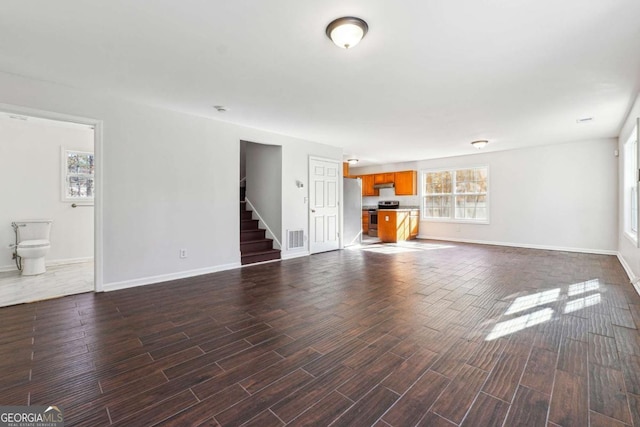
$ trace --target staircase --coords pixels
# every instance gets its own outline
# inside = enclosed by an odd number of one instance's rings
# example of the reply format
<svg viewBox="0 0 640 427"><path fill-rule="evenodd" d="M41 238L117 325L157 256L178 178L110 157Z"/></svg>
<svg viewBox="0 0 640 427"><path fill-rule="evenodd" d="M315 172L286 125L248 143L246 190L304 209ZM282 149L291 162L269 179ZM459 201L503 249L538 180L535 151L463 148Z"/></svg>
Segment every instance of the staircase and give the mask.
<svg viewBox="0 0 640 427"><path fill-rule="evenodd" d="M273 248L273 239L265 238L265 230L258 228L259 221L252 219L252 211L246 209L246 201L240 201L240 238L241 260L242 265L274 260L280 259L280 250Z"/></svg>

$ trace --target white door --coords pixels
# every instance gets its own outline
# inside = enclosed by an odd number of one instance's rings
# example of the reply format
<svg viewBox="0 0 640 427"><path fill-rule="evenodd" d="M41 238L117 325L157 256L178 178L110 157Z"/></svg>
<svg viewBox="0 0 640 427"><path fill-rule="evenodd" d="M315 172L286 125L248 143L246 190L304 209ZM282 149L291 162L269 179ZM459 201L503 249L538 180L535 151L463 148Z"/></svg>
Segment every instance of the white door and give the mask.
<svg viewBox="0 0 640 427"><path fill-rule="evenodd" d="M311 254L339 249L339 199L340 163L336 161L310 158L309 163L310 184L309 189L310 227L309 235L310 249Z"/></svg>

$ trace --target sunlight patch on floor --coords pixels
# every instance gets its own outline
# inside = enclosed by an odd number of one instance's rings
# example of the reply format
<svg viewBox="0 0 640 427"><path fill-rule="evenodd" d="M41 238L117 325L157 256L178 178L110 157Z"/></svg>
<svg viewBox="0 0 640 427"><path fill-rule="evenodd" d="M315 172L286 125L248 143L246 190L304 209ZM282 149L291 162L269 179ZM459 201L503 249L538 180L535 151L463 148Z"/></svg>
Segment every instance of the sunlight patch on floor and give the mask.
<svg viewBox="0 0 640 427"><path fill-rule="evenodd" d="M565 306L564 311L565 314L577 311L585 308L591 306L601 303L601 297L600 293L597 293L584 297L574 300L568 301Z"/></svg>
<svg viewBox="0 0 640 427"><path fill-rule="evenodd" d="M488 335L485 340L490 341L522 330L545 322L552 319L554 311L550 308L545 308L532 313L523 315L513 319L496 324L493 329Z"/></svg>
<svg viewBox="0 0 640 427"><path fill-rule="evenodd" d="M569 285L566 289L566 296L562 296L562 288L554 288L515 298L504 314L506 316L527 311L533 309L537 309L542 306L566 299L562 312L566 314L578 311L602 303L599 279L590 280ZM524 314L512 319L497 323L485 339L487 342L519 331L532 326L551 320L555 312L552 308L548 307L528 314ZM590 295L579 296L594 291Z"/></svg>
<svg viewBox="0 0 640 427"><path fill-rule="evenodd" d="M573 296L597 290L601 287L598 279L593 279L588 281L578 283L570 285L568 291L568 296Z"/></svg>
<svg viewBox="0 0 640 427"><path fill-rule="evenodd" d="M557 301L560 295L560 288L553 289L537 293L516 298L514 301L504 314L507 315L516 313Z"/></svg>
<svg viewBox="0 0 640 427"><path fill-rule="evenodd" d="M404 242L390 243L379 243L356 245L348 247L347 249L356 249L371 252L386 254L392 254L412 252L427 251L452 248L455 246L443 244L426 243L409 241L402 241Z"/></svg>

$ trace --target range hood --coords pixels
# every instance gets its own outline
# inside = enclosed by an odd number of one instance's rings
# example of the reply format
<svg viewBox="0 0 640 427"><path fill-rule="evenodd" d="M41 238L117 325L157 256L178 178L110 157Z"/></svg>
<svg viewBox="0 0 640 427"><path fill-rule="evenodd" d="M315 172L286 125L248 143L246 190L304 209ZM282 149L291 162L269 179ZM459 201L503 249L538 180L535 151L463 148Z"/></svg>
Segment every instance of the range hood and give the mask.
<svg viewBox="0 0 640 427"><path fill-rule="evenodd" d="M374 189L389 188L394 188L394 183L392 182L388 183L376 184L375 183L373 187Z"/></svg>

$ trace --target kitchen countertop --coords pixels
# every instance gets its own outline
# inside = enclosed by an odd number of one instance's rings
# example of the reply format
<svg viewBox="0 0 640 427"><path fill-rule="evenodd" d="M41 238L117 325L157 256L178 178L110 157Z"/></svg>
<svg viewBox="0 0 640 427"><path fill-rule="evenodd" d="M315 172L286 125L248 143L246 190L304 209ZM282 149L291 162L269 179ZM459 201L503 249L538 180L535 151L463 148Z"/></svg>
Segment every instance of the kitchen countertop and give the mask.
<svg viewBox="0 0 640 427"><path fill-rule="evenodd" d="M410 211L419 210L419 208L415 207L401 207L403 208L393 209L378 209L378 211L387 211L406 212Z"/></svg>

